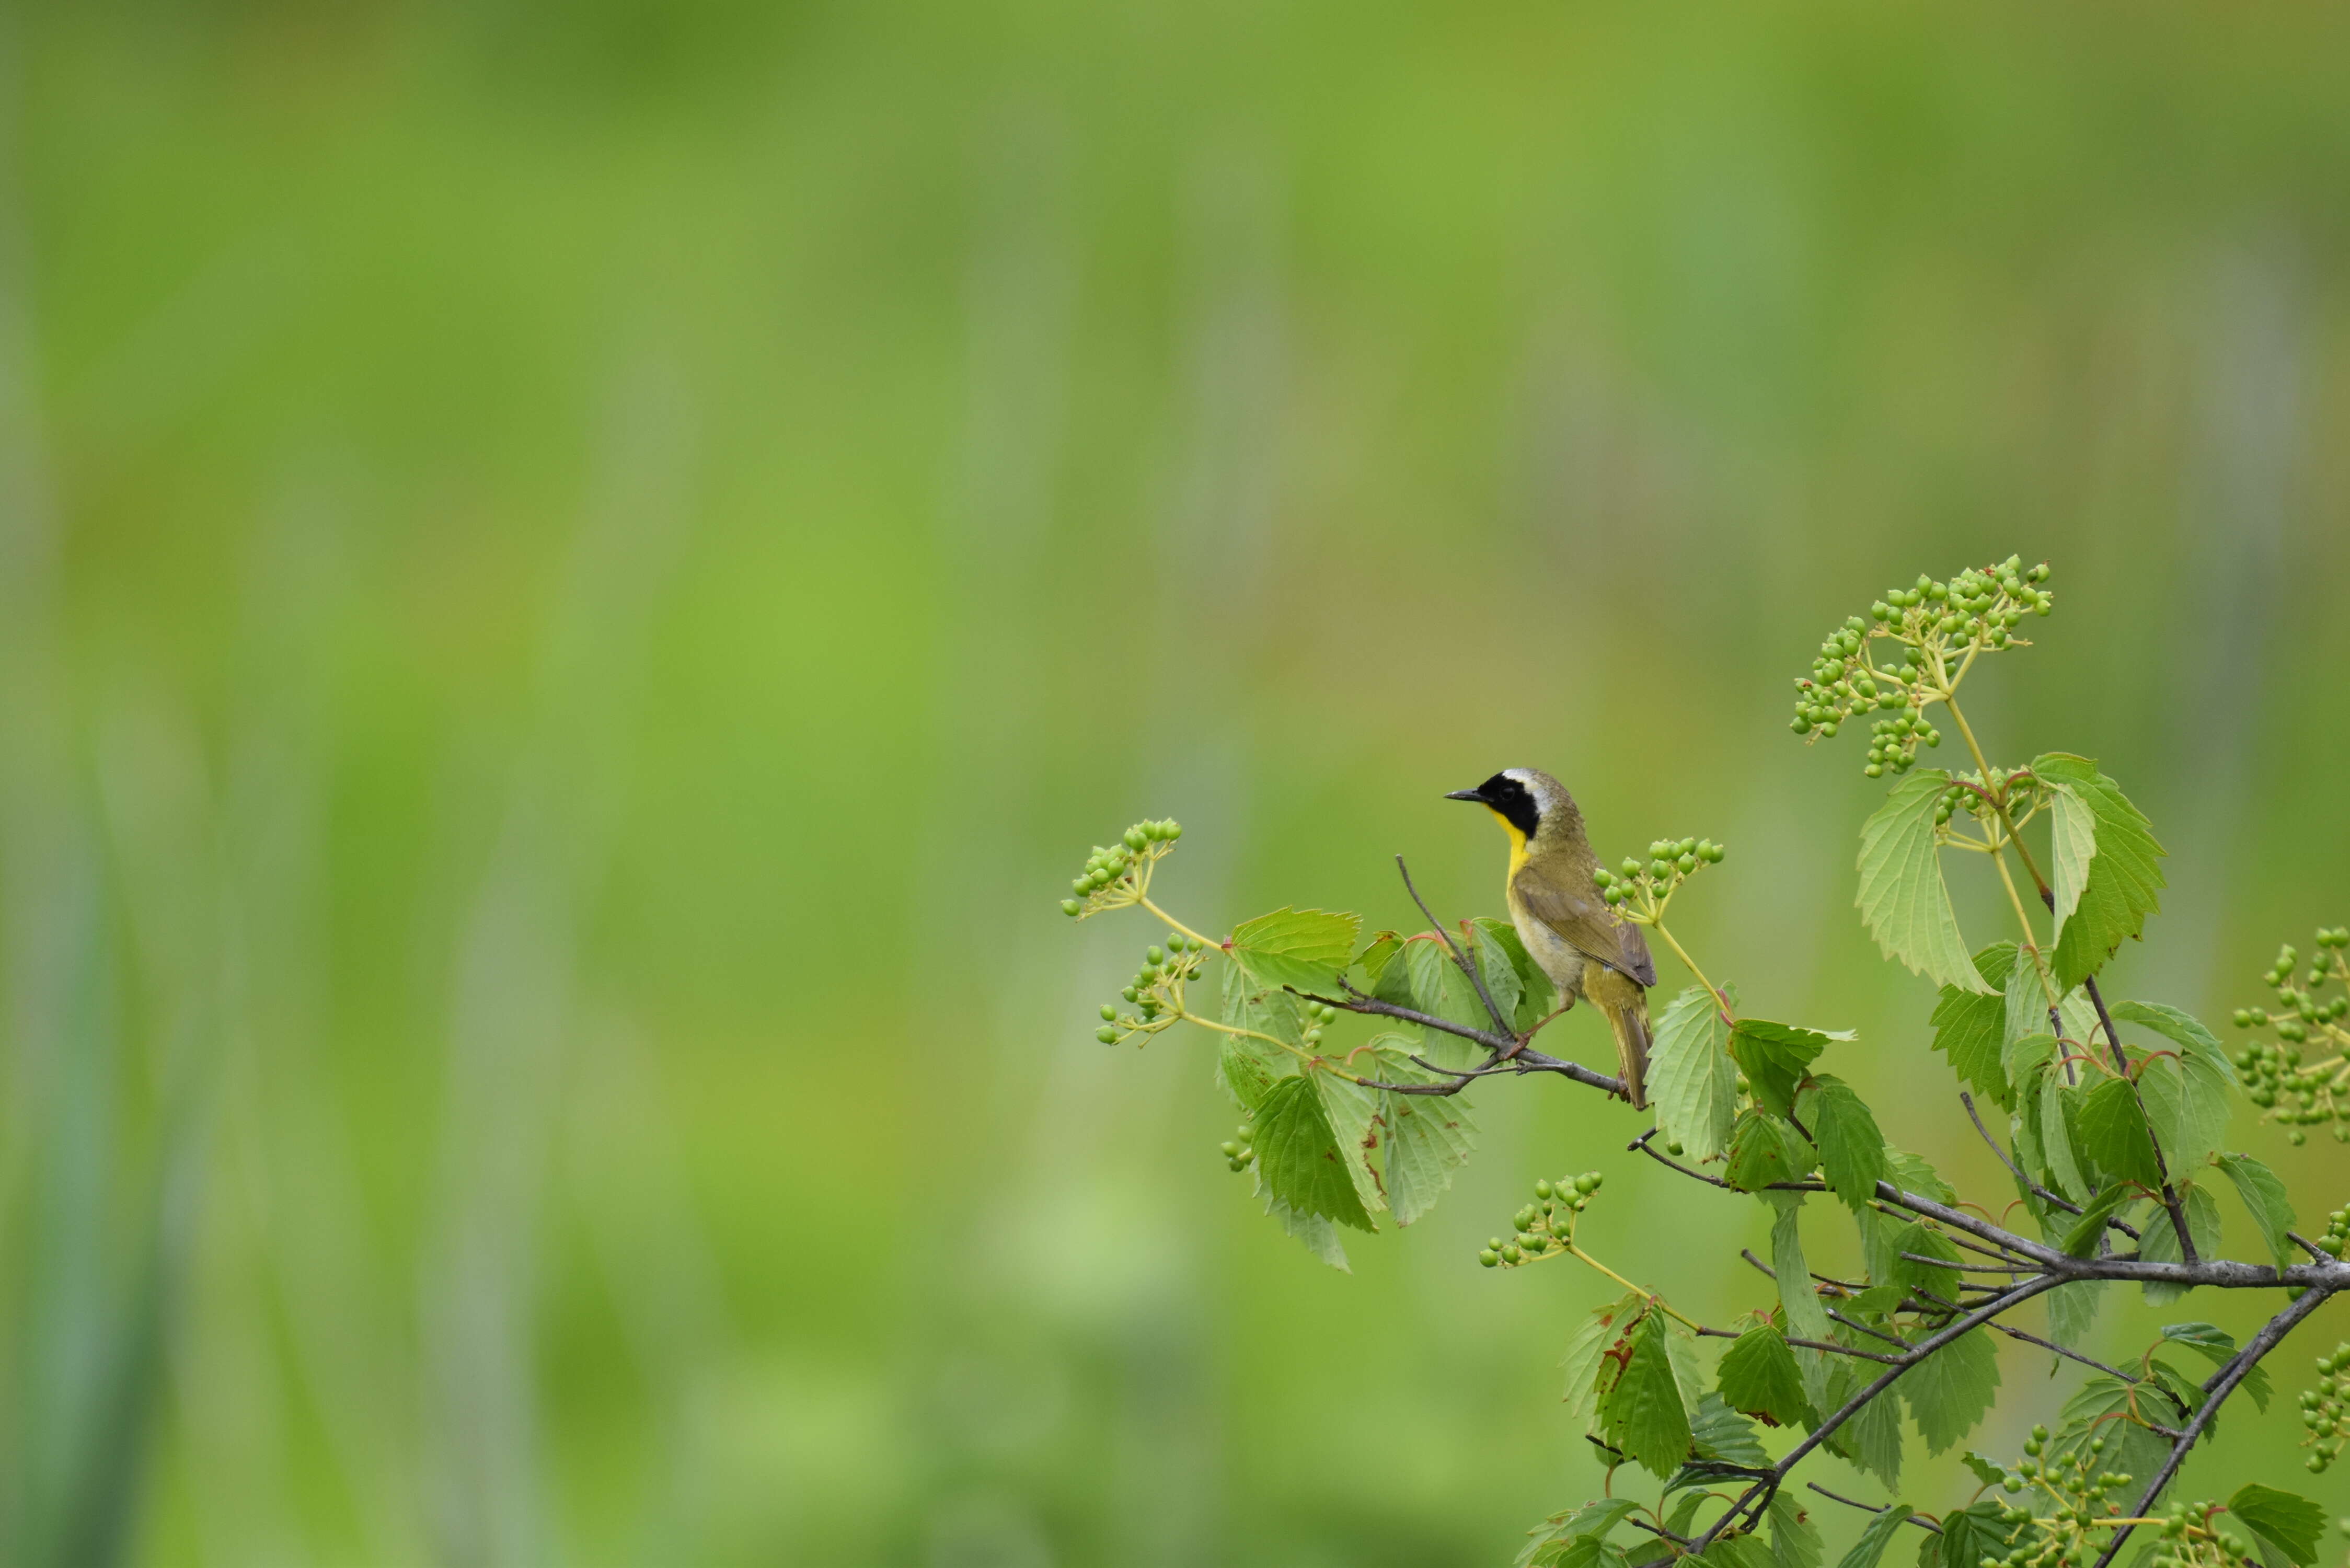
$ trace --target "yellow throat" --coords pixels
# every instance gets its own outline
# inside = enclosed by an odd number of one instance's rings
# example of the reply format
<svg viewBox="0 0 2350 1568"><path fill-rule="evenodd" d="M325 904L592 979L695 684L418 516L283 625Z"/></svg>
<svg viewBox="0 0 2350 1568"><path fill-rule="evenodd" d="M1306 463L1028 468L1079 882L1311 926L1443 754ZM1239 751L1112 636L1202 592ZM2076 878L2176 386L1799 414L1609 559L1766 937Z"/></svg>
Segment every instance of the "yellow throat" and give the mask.
<svg viewBox="0 0 2350 1568"><path fill-rule="evenodd" d="M1503 828L1511 842L1511 857L1509 866L1509 875L1513 877L1528 860L1527 837L1515 824L1497 811L1492 811L1495 819Z"/></svg>

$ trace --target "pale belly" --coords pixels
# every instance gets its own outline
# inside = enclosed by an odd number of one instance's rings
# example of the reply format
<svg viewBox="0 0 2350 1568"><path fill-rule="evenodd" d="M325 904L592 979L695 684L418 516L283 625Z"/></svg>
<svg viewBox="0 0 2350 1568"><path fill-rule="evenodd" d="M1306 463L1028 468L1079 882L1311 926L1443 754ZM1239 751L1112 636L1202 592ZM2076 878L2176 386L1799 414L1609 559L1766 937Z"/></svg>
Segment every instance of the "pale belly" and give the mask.
<svg viewBox="0 0 2350 1568"><path fill-rule="evenodd" d="M1531 956L1559 989L1562 1006L1583 995L1583 971L1587 961L1582 953L1558 936L1548 924L1527 917L1513 907L1513 921Z"/></svg>

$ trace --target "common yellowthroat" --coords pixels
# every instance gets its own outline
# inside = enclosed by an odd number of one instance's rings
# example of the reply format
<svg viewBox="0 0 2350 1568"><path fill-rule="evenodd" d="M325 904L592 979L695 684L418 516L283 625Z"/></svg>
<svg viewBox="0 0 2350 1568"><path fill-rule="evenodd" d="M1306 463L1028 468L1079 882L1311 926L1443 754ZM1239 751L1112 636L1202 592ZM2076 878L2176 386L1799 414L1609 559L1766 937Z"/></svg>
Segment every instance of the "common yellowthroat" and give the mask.
<svg viewBox="0 0 2350 1568"><path fill-rule="evenodd" d="M1555 778L1536 769L1512 768L1495 774L1474 788L1451 792L1445 798L1475 802L1491 809L1512 842L1505 896L1511 918L1530 955L1559 988L1563 1009L1586 998L1603 1012L1614 1035L1627 1097L1636 1109L1646 1107L1645 1075L1653 1036L1645 997L1657 974L1644 936L1607 907L1593 879L1598 864L1588 840L1582 815L1567 790Z"/></svg>

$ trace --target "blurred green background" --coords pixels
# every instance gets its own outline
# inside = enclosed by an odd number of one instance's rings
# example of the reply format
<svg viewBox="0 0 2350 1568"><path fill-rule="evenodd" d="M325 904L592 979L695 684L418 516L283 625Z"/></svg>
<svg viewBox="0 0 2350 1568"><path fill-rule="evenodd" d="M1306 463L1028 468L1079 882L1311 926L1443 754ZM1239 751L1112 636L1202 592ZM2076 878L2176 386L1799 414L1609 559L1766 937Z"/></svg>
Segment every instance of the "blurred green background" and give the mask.
<svg viewBox="0 0 2350 1568"><path fill-rule="evenodd" d="M1471 1257L1540 1174L1605 1168L1592 1244L1687 1306L1721 1316L1769 1298L1735 1251L1764 1237L1756 1206L1686 1189L1620 1152L1642 1119L1558 1082L1503 1083L1476 1096L1487 1142L1439 1214L1326 1271L1263 1220L1214 1149L1232 1128L1198 1037L1105 1053L1091 1016L1156 931L1056 911L1085 850L1146 813L1188 826L1160 888L1177 913L1214 929L1286 901L1409 919L1388 857L1405 851L1442 912L1497 911L1499 836L1437 794L1515 763L1565 775L1611 857L1659 835L1711 834L1731 852L1676 911L1695 952L1762 1014L1862 1031L1831 1064L1876 1097L1892 1138L1998 1193L1924 1030L1929 988L1877 962L1851 910L1860 747L1795 744L1785 703L1822 631L1893 582L2019 553L2054 564L2059 612L1970 684L1970 716L1999 754L2092 753L2147 807L2173 855L2165 914L2113 987L2213 1013L2249 1001L2278 941L2350 917L2341 810L2350 618L2350 19L2332 6L1351 5L92 4L9 8L0 57L0 860L6 1041L0 1198L0 1538L18 1563L1471 1564L1505 1561L1525 1527L1598 1488L1554 1372L1571 1320L1612 1292L1588 1272L1484 1273ZM2201 1490L2300 1471L2283 1418L2237 1419ZM2020 1354L1980 1446L2002 1455L2075 1384ZM2346 1197L2338 1146L2292 1151L2239 1113L2235 1138L2283 1168L2311 1213ZM2105 1348L2132 1355L2162 1317L2248 1321L2257 1303L2198 1300L2159 1314L2116 1297ZM1908 1501L1949 1507L1963 1483L1914 1449ZM1552 1047L1605 1061L1605 1033L1577 1013ZM1965 888L1970 937L2001 936L1988 888Z"/></svg>

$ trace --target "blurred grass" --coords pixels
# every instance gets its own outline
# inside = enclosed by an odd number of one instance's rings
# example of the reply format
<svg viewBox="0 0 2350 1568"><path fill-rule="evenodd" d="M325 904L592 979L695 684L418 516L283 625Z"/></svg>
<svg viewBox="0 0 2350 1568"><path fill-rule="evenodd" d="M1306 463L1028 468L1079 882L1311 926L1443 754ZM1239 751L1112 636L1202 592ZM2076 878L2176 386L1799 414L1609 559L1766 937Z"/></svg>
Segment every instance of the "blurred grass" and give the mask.
<svg viewBox="0 0 2350 1568"><path fill-rule="evenodd" d="M1551 1364L1595 1280L1482 1275L1469 1254L1536 1174L1603 1166L1600 1251L1717 1314L1757 1298L1732 1262L1753 1217L1665 1189L1621 1158L1629 1115L1537 1084L1486 1092L1487 1145L1442 1211L1329 1274L1272 1232L1211 1153L1228 1123L1194 1042L1109 1058L1084 1023L1149 932L1066 928L1052 900L1086 846L1146 812L1191 829L1165 886L1195 924L1296 900L1405 919L1388 857L1404 850L1440 909L1490 909L1498 846L1435 794L1520 762L1565 775L1607 845L1708 832L1732 846L1686 934L1758 1010L1863 1033L1840 1071L1877 1095L1895 1139L1986 1184L1923 1047L1924 988L1879 966L1848 908L1857 749L1807 753L1783 734L1783 688L1824 628L1895 579L2019 552L2054 562L2060 608L1970 705L1995 748L2094 753L2148 807L2175 856L2166 917L2121 983L2210 1014L2244 999L2276 940L2343 919L2342 769L2349 179L2345 21L2329 8L1917 6L761 6L97 5L24 11L9 24L0 189L0 872L6 896L5 1517L16 1562L1485 1563L1598 1478L1559 1417ZM1995 1451L2070 1386L2014 1357ZM2210 1485L2292 1463L2285 1431L2242 1423ZM2324 1207L2342 1164L2238 1127ZM1938 1461L1907 1492L1937 1507L1959 1483ZM2151 1316L2116 1302L2116 1353Z"/></svg>

